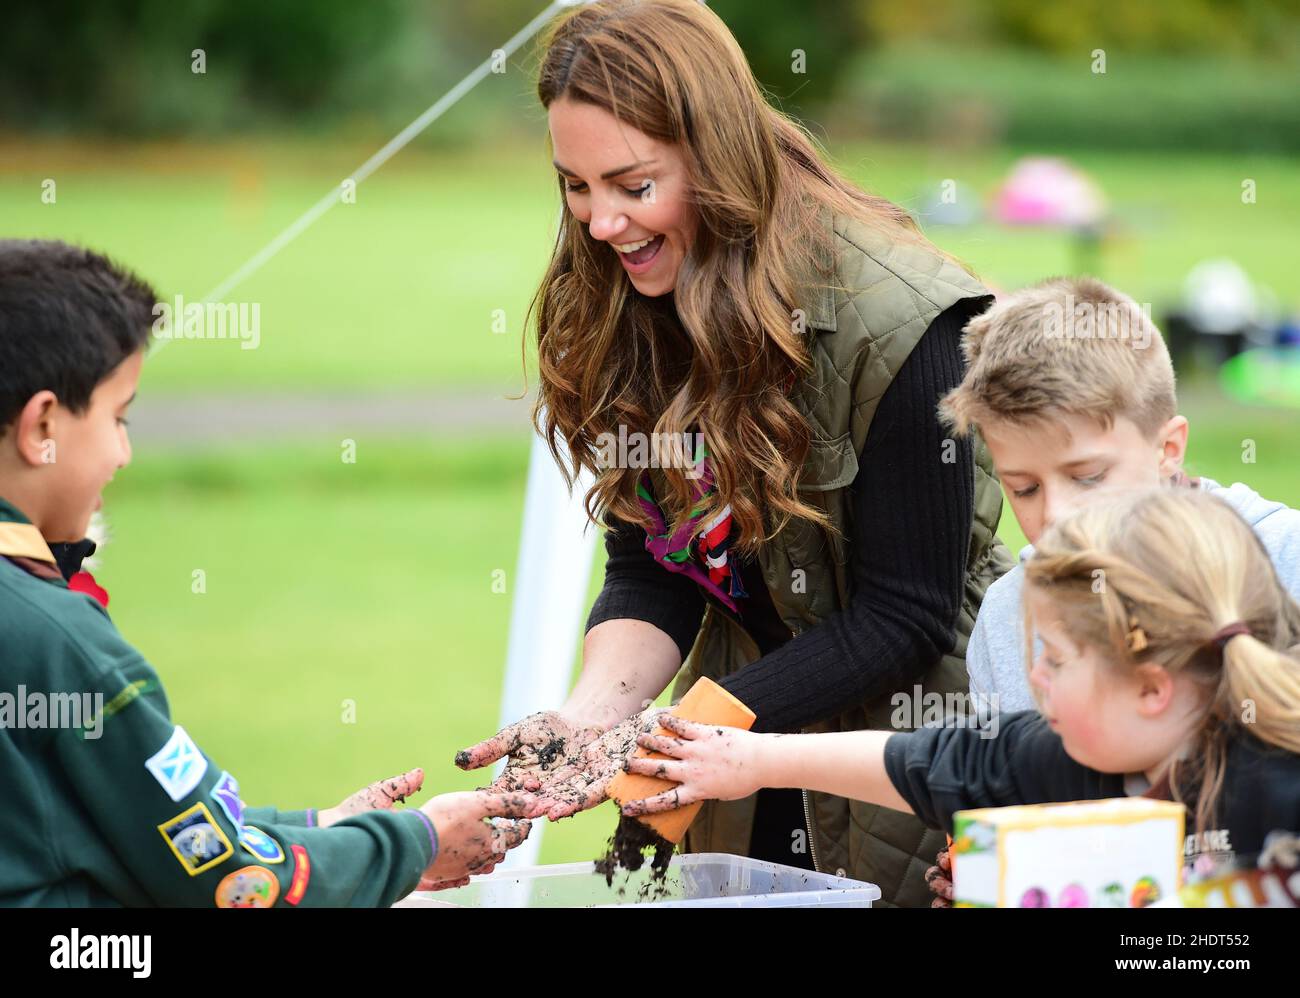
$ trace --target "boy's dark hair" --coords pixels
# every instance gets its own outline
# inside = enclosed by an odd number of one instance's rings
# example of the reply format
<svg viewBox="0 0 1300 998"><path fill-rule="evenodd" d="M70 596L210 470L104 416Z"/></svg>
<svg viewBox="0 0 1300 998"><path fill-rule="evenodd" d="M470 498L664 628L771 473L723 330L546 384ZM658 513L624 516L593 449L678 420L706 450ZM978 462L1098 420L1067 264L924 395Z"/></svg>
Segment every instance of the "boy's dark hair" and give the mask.
<svg viewBox="0 0 1300 998"><path fill-rule="evenodd" d="M36 392L53 390L60 403L76 414L85 411L94 390L121 363L147 344L159 296L145 281L96 252L57 241L1 239L0 244L0 432L8 427Z"/></svg>

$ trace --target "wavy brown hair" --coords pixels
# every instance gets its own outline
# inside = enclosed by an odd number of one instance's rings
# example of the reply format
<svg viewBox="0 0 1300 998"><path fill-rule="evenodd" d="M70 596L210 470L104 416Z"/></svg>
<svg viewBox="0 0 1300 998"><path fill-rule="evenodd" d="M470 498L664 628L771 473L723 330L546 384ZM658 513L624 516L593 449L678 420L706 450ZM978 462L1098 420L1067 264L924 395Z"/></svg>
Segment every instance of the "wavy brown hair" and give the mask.
<svg viewBox="0 0 1300 998"><path fill-rule="evenodd" d="M636 291L615 255L564 208L553 255L524 323L536 312L540 386L532 419L572 488L584 467L596 478L584 501L590 519L601 509L652 529L637 503L636 484L641 468L602 467L596 446L603 433L703 434L716 476L717 493L704 503L706 518L729 503L739 531L734 550L747 555L796 517L831 526L823 510L800 499L797 480L812 439L809 421L782 387L813 368L802 325L795 315L797 289L804 283L832 286L835 272L821 211L857 217L902 239L926 242L904 209L857 188L827 165L808 131L768 104L732 34L714 12L697 0L599 0L558 20L545 38L537 90L543 108L562 98L594 105L656 140L679 145L687 165L690 204L700 220L671 294L650 298ZM688 467L663 467L668 494L656 496L673 531L688 521L694 498ZM564 179L556 175L562 205Z"/></svg>

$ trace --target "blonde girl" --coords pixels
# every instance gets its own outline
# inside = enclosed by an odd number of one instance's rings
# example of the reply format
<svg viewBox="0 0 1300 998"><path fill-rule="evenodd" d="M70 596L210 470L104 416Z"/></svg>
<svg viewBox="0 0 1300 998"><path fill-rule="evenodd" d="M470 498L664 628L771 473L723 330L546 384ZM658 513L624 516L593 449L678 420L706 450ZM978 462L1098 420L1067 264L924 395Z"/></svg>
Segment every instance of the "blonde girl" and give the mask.
<svg viewBox="0 0 1300 998"><path fill-rule="evenodd" d="M1029 673L1041 709L1003 716L995 729L929 728L910 733L864 732L782 736L700 726L665 715L659 720L674 736L641 735L637 742L670 758L629 758L628 772L661 776L681 784L670 792L622 806L625 814L651 813L711 797L726 799L763 787L806 786L913 812L932 827L949 828L953 812L966 808L1143 795L1183 801L1192 817L1187 860L1201 875L1255 859L1269 834L1300 832L1300 607L1287 595L1255 533L1229 506L1213 496L1184 490L1154 490L1108 499L1056 524L1041 540L1026 568L1026 634L1037 633L1044 644Z"/></svg>

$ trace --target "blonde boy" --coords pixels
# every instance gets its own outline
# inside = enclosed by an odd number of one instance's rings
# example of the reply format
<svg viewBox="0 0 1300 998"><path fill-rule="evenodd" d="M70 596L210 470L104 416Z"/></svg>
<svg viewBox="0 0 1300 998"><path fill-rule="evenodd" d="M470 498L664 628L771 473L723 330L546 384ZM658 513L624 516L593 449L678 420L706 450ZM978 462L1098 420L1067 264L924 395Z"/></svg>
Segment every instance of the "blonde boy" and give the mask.
<svg viewBox="0 0 1300 998"><path fill-rule="evenodd" d="M1300 512L1264 499L1243 483L1225 487L1207 478L1189 479L1182 470L1189 434L1188 420L1177 412L1174 371L1162 337L1146 308L1094 278L1055 278L1008 296L967 325L963 342L968 368L962 383L941 401L941 410L960 436L977 427L987 444L1011 508L1030 544L1020 554L1022 564L1044 530L1071 510L1109 491L1159 485L1198 488L1223 498L1254 528L1291 596L1300 600ZM1021 610L1022 569L1019 565L988 588L965 656L973 694L988 697L994 709L1005 713L1037 706L1028 684Z"/></svg>

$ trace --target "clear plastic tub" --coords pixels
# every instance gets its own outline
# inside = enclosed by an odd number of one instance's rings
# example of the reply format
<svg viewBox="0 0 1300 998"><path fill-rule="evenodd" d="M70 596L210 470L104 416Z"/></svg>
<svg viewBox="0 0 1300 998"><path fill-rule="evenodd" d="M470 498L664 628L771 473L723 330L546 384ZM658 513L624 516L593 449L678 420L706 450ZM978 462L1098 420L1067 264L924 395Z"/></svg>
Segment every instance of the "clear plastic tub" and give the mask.
<svg viewBox="0 0 1300 998"><path fill-rule="evenodd" d="M416 892L399 902L395 907L599 907L622 906L649 907L871 907L881 890L873 884L722 853L674 855L670 863L667 880L668 891L657 900L639 900L640 891L650 885L649 864L636 873L617 872L610 887L590 862L497 870L491 875L473 878L468 886L436 892Z"/></svg>

